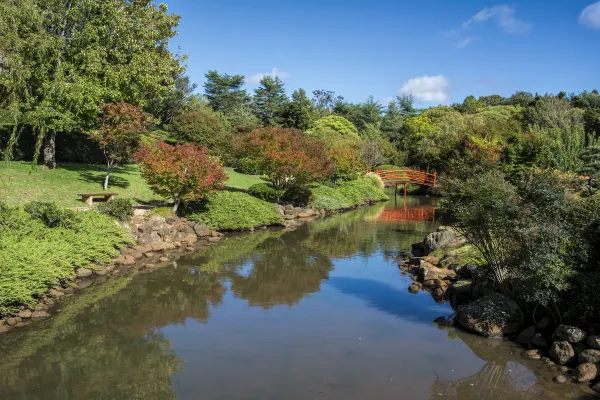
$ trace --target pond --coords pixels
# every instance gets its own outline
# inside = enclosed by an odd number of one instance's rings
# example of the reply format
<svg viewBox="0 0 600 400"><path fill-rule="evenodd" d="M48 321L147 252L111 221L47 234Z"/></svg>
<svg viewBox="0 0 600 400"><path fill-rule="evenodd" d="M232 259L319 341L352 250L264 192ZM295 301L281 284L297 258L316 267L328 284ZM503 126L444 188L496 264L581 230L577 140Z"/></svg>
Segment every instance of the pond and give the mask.
<svg viewBox="0 0 600 400"><path fill-rule="evenodd" d="M541 362L522 359L521 350L506 342L482 339L451 328L442 329L431 322L436 317L453 313L447 305L435 303L428 293L408 294L411 277L403 276L393 257L436 228L434 199L409 197L407 205L400 199L309 223L294 230L260 230L250 234L229 235L225 241L178 260L176 265L136 275L111 278L68 300L54 317L42 323L9 333L0 339L0 392L5 399L420 399L540 399L585 398L575 387L552 384L552 371Z"/></svg>

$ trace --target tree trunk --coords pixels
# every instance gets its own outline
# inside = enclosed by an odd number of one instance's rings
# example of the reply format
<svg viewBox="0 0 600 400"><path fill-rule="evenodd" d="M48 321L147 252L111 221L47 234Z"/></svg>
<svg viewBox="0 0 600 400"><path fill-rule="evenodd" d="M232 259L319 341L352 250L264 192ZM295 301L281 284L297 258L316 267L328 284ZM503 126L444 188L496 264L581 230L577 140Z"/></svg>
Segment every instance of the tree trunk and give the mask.
<svg viewBox="0 0 600 400"><path fill-rule="evenodd" d="M107 163L107 167L106 174L104 179L103 188L104 191L108 190L109 181L112 167L112 163L110 161L108 162Z"/></svg>
<svg viewBox="0 0 600 400"><path fill-rule="evenodd" d="M110 175L110 171L107 171L107 172L104 179L103 188L104 191L108 190L108 187Z"/></svg>
<svg viewBox="0 0 600 400"><path fill-rule="evenodd" d="M174 202L172 210L172 212L175 216L177 214L178 208L181 202L181 198L179 197L175 198L174 197Z"/></svg>
<svg viewBox="0 0 600 400"><path fill-rule="evenodd" d="M56 131L48 131L44 137L44 163L47 168L54 169L56 168Z"/></svg>

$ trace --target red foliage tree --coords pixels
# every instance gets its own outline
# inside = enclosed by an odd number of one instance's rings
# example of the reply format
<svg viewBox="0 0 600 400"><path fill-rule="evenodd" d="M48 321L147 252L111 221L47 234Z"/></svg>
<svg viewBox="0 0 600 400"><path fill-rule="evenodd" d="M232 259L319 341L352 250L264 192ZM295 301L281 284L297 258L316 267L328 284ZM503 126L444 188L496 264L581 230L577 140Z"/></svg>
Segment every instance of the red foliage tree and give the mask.
<svg viewBox="0 0 600 400"><path fill-rule="evenodd" d="M161 195L171 197L173 201L173 213L176 213L179 206L184 199L194 200L202 198L207 194L223 187L223 184L228 178L218 160L208 154L208 149L194 145L181 145L171 146L161 142L156 144L143 146L134 156L140 167L141 174L155 192Z"/></svg>
<svg viewBox="0 0 600 400"><path fill-rule="evenodd" d="M146 132L150 120L150 116L142 111L136 106L122 102L116 103L105 104L101 106L103 113L99 120L99 129L91 133L91 138L98 143L105 156L107 164L107 169L103 186L104 190L107 190L111 171L114 165L126 162L130 159L132 155L140 146L142 134Z"/></svg>
<svg viewBox="0 0 600 400"><path fill-rule="evenodd" d="M324 146L319 140L305 135L300 131L296 129L269 127L255 129L247 134L239 135L234 142L234 149L239 156L254 159L259 165L262 171L268 175L270 180L276 188L285 189L296 186L301 186L316 180L330 177L334 171L332 162L327 156Z"/></svg>

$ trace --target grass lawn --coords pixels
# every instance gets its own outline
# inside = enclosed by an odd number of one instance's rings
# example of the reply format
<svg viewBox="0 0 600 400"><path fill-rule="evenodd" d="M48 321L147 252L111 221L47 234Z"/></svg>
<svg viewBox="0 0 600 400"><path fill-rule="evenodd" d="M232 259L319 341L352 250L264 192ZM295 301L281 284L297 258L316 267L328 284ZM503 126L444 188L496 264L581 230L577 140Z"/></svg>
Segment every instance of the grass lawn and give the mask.
<svg viewBox="0 0 600 400"><path fill-rule="evenodd" d="M21 205L31 201L43 201L54 202L65 207L80 207L85 206L76 193L101 193L104 174L104 166L99 165L63 163L55 170L40 168L32 170L29 162L12 162L9 167L5 162L0 162L0 200L10 205ZM153 193L139 173L137 165L129 165L116 168L111 176L109 192L118 193L120 197L130 198L136 203L143 203L153 201L165 201L161 197ZM237 173L231 170L226 170L230 178L226 183L226 188L231 190L244 191L253 184L263 182L260 178Z"/></svg>

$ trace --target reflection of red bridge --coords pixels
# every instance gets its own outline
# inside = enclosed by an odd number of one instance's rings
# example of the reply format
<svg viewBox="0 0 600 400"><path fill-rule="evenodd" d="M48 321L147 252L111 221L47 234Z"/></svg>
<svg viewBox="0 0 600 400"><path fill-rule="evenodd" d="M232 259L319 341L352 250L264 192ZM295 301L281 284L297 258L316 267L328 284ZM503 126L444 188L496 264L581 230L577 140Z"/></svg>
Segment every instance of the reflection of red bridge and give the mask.
<svg viewBox="0 0 600 400"><path fill-rule="evenodd" d="M378 215L374 219L375 222L379 221L386 222L402 222L425 221L435 222L435 208L432 206L421 206L423 207L385 209Z"/></svg>

